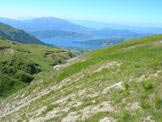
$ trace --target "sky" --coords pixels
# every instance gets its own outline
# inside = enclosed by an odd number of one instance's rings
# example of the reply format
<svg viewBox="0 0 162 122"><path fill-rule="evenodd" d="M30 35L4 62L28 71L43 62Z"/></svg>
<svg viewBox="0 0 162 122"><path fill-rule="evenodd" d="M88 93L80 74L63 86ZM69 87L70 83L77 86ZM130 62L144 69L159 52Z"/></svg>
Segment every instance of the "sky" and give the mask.
<svg viewBox="0 0 162 122"><path fill-rule="evenodd" d="M15 18L20 18L41 17L46 17L50 16L51 17L55 17L67 19L84 20L89 20L103 22L125 23L139 23L158 24L162 24L162 0L0 0L0 17Z"/></svg>

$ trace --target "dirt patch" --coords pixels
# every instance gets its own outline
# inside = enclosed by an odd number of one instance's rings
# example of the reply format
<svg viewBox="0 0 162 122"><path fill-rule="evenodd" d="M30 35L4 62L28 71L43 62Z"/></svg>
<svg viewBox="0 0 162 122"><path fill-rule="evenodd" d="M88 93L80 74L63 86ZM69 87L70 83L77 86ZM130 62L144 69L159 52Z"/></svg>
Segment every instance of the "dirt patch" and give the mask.
<svg viewBox="0 0 162 122"><path fill-rule="evenodd" d="M75 63L76 63L76 62L78 58L79 57L74 57L76 58L72 58L66 61L68 62L64 64L63 64L56 65L52 68L57 71L63 68L65 68ZM81 60L80 62L82 62Z"/></svg>
<svg viewBox="0 0 162 122"><path fill-rule="evenodd" d="M128 50L136 48L138 45L135 45L131 46L125 47L120 50L124 51L128 51Z"/></svg>
<svg viewBox="0 0 162 122"><path fill-rule="evenodd" d="M155 122L155 121L151 115L148 116L144 118L142 118L142 122Z"/></svg>
<svg viewBox="0 0 162 122"><path fill-rule="evenodd" d="M160 41L155 42L152 44L156 47L161 47L162 45L162 40Z"/></svg>
<svg viewBox="0 0 162 122"><path fill-rule="evenodd" d="M131 80L133 81L133 80L137 82L141 82L145 80L147 80L153 77L158 77L161 72L161 70L158 70L158 71L152 74L149 74L148 77L145 75L143 75L138 78L135 78Z"/></svg>
<svg viewBox="0 0 162 122"><path fill-rule="evenodd" d="M126 106L126 110L131 111L136 111L140 109L141 109L140 103L136 101L137 102L130 103Z"/></svg>
<svg viewBox="0 0 162 122"><path fill-rule="evenodd" d="M77 118L79 117L76 112L71 112L71 113L67 115L67 116L63 118L61 122L76 122Z"/></svg>
<svg viewBox="0 0 162 122"><path fill-rule="evenodd" d="M145 80L147 78L145 77L147 76L143 75L141 76L135 80L137 81L135 82L141 82Z"/></svg>
<svg viewBox="0 0 162 122"><path fill-rule="evenodd" d="M116 120L114 118L110 117L105 117L98 122L116 122Z"/></svg>
<svg viewBox="0 0 162 122"><path fill-rule="evenodd" d="M93 70L93 73L100 72L104 69L109 68L115 66L119 67L122 63L120 63L117 61L112 61L114 62L103 63L101 66L100 64L96 70Z"/></svg>
<svg viewBox="0 0 162 122"><path fill-rule="evenodd" d="M106 94L108 92L113 89L119 89L124 90L123 83L123 81L121 81L119 82L114 84L105 88L106 89L103 89L102 93Z"/></svg>
<svg viewBox="0 0 162 122"><path fill-rule="evenodd" d="M15 52L15 50L10 48L2 48L4 49L0 49L0 53L3 54L14 54Z"/></svg>
<svg viewBox="0 0 162 122"><path fill-rule="evenodd" d="M62 122L74 122L78 119L80 119L84 121L85 120L92 116L96 113L101 112L116 112L116 108L115 110L114 106L112 106L110 101L106 101L108 102L103 102L97 105L89 106L86 107L81 110L80 110L77 112L72 112L67 115L67 116L62 119Z"/></svg>
<svg viewBox="0 0 162 122"><path fill-rule="evenodd" d="M100 112L115 112L116 111L114 107L115 106L112 106L110 101L106 102L104 102L94 106L90 106L86 107L82 110L79 111L83 114L81 116L82 120L84 120L90 117L94 114Z"/></svg>

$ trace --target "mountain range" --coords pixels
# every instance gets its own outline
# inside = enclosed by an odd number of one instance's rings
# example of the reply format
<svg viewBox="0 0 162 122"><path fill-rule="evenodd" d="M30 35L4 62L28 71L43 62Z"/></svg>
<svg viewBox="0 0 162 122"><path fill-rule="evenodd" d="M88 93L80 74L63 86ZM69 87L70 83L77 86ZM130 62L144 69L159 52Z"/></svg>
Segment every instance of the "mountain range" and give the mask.
<svg viewBox="0 0 162 122"><path fill-rule="evenodd" d="M83 26L78 25L70 22L63 19L61 19L53 17L41 17L43 18L38 18L23 20L19 20L4 18L0 18L0 21L8 24L21 29L25 30L29 32L41 31L54 30L61 30L68 31L81 32L85 32L90 30L92 30Z"/></svg>
<svg viewBox="0 0 162 122"><path fill-rule="evenodd" d="M128 23L123 24L119 23L121 24L118 23L118 24L106 22L101 22L90 20L69 20L72 22L76 24L77 24L91 28L94 28L98 30L105 28L109 28L117 30L130 30L143 33L161 34L162 33L162 29L161 25L146 24L140 23L142 24L132 24L134 23L126 24Z"/></svg>
<svg viewBox="0 0 162 122"><path fill-rule="evenodd" d="M99 36L104 38L107 37L114 36L117 34L121 36L125 36L136 37L136 36L138 37L146 35L151 34L151 32L148 33L147 31L145 32L141 31L141 32L134 29L122 28L113 28L113 26L111 26L107 27L106 25L101 29L96 29L87 27L83 25L76 24L72 22L63 19L52 17L44 17L40 18L36 18L24 20L17 20L4 18L0 18L0 21L8 24L12 26L17 28L22 29L30 33L35 35L37 37L42 39L43 38L73 38L85 38L85 40L88 39L93 39Z"/></svg>

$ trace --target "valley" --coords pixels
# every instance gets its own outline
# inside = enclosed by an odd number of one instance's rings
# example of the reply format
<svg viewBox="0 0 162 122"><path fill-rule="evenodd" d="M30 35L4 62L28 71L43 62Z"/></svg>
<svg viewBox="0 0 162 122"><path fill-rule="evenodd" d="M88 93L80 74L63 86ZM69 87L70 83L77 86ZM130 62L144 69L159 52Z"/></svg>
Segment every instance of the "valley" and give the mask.
<svg viewBox="0 0 162 122"><path fill-rule="evenodd" d="M109 121L113 122L118 121L122 122L129 121L155 121L160 122L162 119L162 109L161 82L162 64L161 62L162 58L161 54L162 50L161 39L162 41L162 35L156 35L152 36L136 39L118 44L114 46L108 47L87 53L72 60L67 61L67 64L53 66L55 67L49 71L42 72L36 77L36 81L12 95L4 99L1 99L0 104L1 107L0 111L1 121L11 121L13 120L18 121L43 122L47 121L66 122L86 121L88 122Z"/></svg>
<svg viewBox="0 0 162 122"><path fill-rule="evenodd" d="M0 2L0 96L0 122L162 122L162 19L161 15L162 11L162 1L158 0L93 0L4 0Z"/></svg>
<svg viewBox="0 0 162 122"><path fill-rule="evenodd" d="M7 0L1 1L0 16L0 122L162 122L162 32L161 13L162 2L158 1L146 0L138 1L90 0L51 0L40 1L34 0L21 1L19 0Z"/></svg>
<svg viewBox="0 0 162 122"><path fill-rule="evenodd" d="M0 22L2 22L10 25L16 28L18 28L24 30L30 34L33 35L43 42L47 44L53 45L57 47L69 48L73 48L86 49L93 50L107 46L111 46L111 45L119 43L122 41L147 36L154 34L157 34L153 31L147 31L147 27L144 31L138 30L137 31L135 27L129 28L125 27L121 28L120 27L116 28L111 28L105 27L101 29L89 28L83 25L79 25L67 20L53 17L40 17L42 18L37 18L22 20L18 20L6 18L0 18ZM91 41L91 44L86 42Z"/></svg>

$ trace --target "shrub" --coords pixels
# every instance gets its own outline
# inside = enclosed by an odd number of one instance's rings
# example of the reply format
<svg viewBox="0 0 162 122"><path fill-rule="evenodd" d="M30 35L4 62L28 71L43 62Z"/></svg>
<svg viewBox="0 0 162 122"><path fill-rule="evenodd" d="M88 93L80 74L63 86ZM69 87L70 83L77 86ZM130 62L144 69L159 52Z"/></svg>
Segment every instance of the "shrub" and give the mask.
<svg viewBox="0 0 162 122"><path fill-rule="evenodd" d="M148 81L144 81L142 84L143 89L147 90L151 90L153 88L153 84L154 85L152 80L146 80Z"/></svg>
<svg viewBox="0 0 162 122"><path fill-rule="evenodd" d="M128 111L122 110L120 113L120 120L118 121L123 122L132 122L133 118L134 119Z"/></svg>
<svg viewBox="0 0 162 122"><path fill-rule="evenodd" d="M37 68L38 65L36 64L27 64L25 67L25 71L28 73L32 74L36 74L36 73L40 72L40 69Z"/></svg>
<svg viewBox="0 0 162 122"><path fill-rule="evenodd" d="M42 112L42 115L46 115L48 112L53 110L55 106L56 105L49 104L46 109Z"/></svg>
<svg viewBox="0 0 162 122"><path fill-rule="evenodd" d="M15 74L16 73L16 69L13 67L11 67L7 66L9 67L6 66L2 68L1 73L6 74Z"/></svg>
<svg viewBox="0 0 162 122"><path fill-rule="evenodd" d="M25 85L23 82L16 80L6 75L0 74L0 97L6 97L11 94L20 89L24 87Z"/></svg>
<svg viewBox="0 0 162 122"><path fill-rule="evenodd" d="M14 81L8 78L8 77L4 75L0 75L0 94L4 92L5 90L10 89L10 88L14 83Z"/></svg>
<svg viewBox="0 0 162 122"><path fill-rule="evenodd" d="M29 83L34 79L32 75L29 74L22 71L18 70L15 75L15 78L26 83Z"/></svg>
<svg viewBox="0 0 162 122"><path fill-rule="evenodd" d="M127 89L128 91L129 87L128 83L124 83L124 87L126 91Z"/></svg>
<svg viewBox="0 0 162 122"><path fill-rule="evenodd" d="M147 109L151 107L150 104L145 101L144 100L141 104L141 106L143 109Z"/></svg>
<svg viewBox="0 0 162 122"><path fill-rule="evenodd" d="M162 107L162 99L158 98L156 98L155 101L155 105L156 109L161 109Z"/></svg>
<svg viewBox="0 0 162 122"><path fill-rule="evenodd" d="M5 40L5 38L1 36L0 35L0 40Z"/></svg>
<svg viewBox="0 0 162 122"><path fill-rule="evenodd" d="M55 65L62 64L66 63L65 59L61 58L56 58L58 59L55 59L52 65L55 66Z"/></svg>

